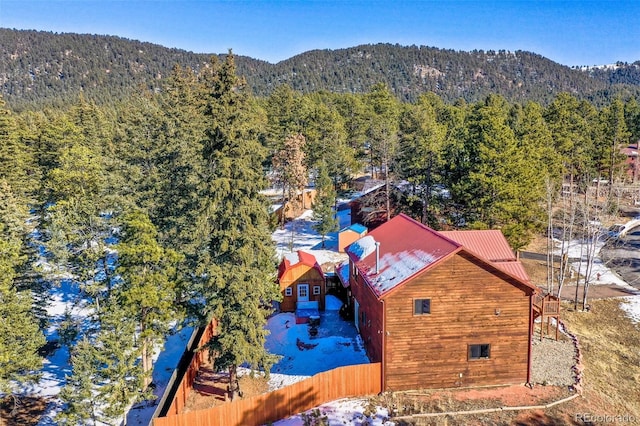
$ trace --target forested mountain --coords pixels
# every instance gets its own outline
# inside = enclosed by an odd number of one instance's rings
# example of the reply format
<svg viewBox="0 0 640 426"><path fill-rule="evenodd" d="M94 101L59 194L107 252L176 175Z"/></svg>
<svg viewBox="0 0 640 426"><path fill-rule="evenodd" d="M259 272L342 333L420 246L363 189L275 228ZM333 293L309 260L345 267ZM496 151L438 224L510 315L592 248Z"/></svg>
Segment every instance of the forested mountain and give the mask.
<svg viewBox="0 0 640 426"><path fill-rule="evenodd" d="M605 82L612 84L619 84L640 85L640 61L637 61L631 64L623 63L619 62L612 66L603 68L604 67L598 67L588 68L586 71L592 76Z"/></svg>
<svg viewBox="0 0 640 426"><path fill-rule="evenodd" d="M308 93L323 90L340 93L366 93L377 83L385 83L400 99L413 101L422 93L432 91L449 103L461 98L472 103L491 93L498 94L513 102L532 100L548 104L559 92L568 92L596 103L609 101L613 95L621 93L639 93L640 71L638 63L614 69L594 69L583 71L562 65L531 52L481 51L465 52L426 47L377 44L334 50L316 50L307 52L275 64L240 56L236 57L238 73L245 78L256 96L267 96L278 86L286 83L296 90ZM101 101L121 98L141 88L155 90L176 64L199 70L208 63L209 54L199 54L111 36L64 34L46 32L0 29L0 73L1 93L11 106L19 109L31 104L61 104L75 99L81 90L86 98Z"/></svg>
<svg viewBox="0 0 640 426"><path fill-rule="evenodd" d="M403 212L437 229L500 229L514 249L520 249L544 230L561 226L589 236L592 219L615 210L619 199L613 191L597 205L581 199L591 182L605 178L609 186L638 182L638 168L629 166L623 153L640 140L640 104L637 97L615 97L599 106L586 95L615 93L610 85L599 72L566 68L531 53L467 53L383 45L307 53L275 65L227 54L223 60L111 37L60 35L31 32L1 31L14 45L3 44L5 63L23 64L3 71L3 84L12 105L0 100L0 274L0 329L0 352L13 362L0 364L0 392L19 395L38 378L44 341L67 349L70 372L61 381L59 424L118 423L132 401L147 400L152 378L152 348L160 346L177 321L205 325L214 316L218 333L205 345L216 358L212 365L228 373L230 397L237 394L236 369L245 363L268 371L275 358L264 350L265 325L270 301L280 297L274 278L278 260L270 236L275 220L261 191L271 185L292 201L312 177L319 194L313 207L319 234L331 232L337 190L348 188L351 178L367 174L385 184L362 201L371 213L362 218L367 227ZM53 289L64 280L73 287L64 316L48 312ZM484 91L508 91L505 95L491 93L475 101L451 101L457 97L480 97ZM552 215L555 199L564 210ZM428 86L436 91L413 98ZM44 108L46 104L66 104L59 108ZM409 86L418 74L421 85ZM525 95L541 100L524 103Z"/></svg>

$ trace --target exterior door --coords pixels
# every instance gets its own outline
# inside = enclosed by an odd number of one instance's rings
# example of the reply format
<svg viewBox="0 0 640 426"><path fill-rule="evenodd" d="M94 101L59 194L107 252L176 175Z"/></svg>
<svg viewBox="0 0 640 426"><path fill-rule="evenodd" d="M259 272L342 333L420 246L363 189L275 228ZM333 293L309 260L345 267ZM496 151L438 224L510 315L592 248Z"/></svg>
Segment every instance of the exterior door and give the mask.
<svg viewBox="0 0 640 426"><path fill-rule="evenodd" d="M298 284L298 288L297 301L300 302L305 302L309 301L309 284Z"/></svg>

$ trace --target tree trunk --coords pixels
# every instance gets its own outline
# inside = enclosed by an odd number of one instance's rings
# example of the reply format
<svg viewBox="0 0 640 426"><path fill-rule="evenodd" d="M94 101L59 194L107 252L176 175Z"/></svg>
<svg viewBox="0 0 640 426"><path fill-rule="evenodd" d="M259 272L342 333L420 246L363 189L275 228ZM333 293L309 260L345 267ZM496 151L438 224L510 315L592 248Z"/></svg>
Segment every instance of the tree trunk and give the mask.
<svg viewBox="0 0 640 426"><path fill-rule="evenodd" d="M239 394L239 384L237 376L237 366L231 365L229 368L229 384L228 391L230 400L233 401Z"/></svg>

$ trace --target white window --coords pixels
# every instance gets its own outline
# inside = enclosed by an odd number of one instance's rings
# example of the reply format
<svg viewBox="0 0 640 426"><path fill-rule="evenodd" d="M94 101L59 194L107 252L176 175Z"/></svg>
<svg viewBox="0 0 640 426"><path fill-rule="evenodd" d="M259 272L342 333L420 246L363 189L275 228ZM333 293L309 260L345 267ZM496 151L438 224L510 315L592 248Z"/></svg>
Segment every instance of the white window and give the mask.
<svg viewBox="0 0 640 426"><path fill-rule="evenodd" d="M292 296L292 289L291 287L287 287L285 290L285 296Z"/></svg>
<svg viewBox="0 0 640 426"><path fill-rule="evenodd" d="M321 286L317 285L314 285L313 288L313 295L320 295L321 293Z"/></svg>

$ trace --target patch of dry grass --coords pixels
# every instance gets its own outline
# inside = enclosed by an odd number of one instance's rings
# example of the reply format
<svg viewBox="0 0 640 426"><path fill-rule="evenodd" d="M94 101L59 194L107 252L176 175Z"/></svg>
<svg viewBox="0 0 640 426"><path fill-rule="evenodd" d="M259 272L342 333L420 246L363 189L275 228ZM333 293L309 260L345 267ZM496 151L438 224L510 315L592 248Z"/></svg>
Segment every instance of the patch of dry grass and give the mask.
<svg viewBox="0 0 640 426"><path fill-rule="evenodd" d="M632 322L620 307L621 299L608 299L591 301L591 310L587 312L573 311L572 306L566 304L562 315L568 327L579 339L583 355L584 373L584 397L594 404L589 404L594 414L633 415L640 422L640 327Z"/></svg>

